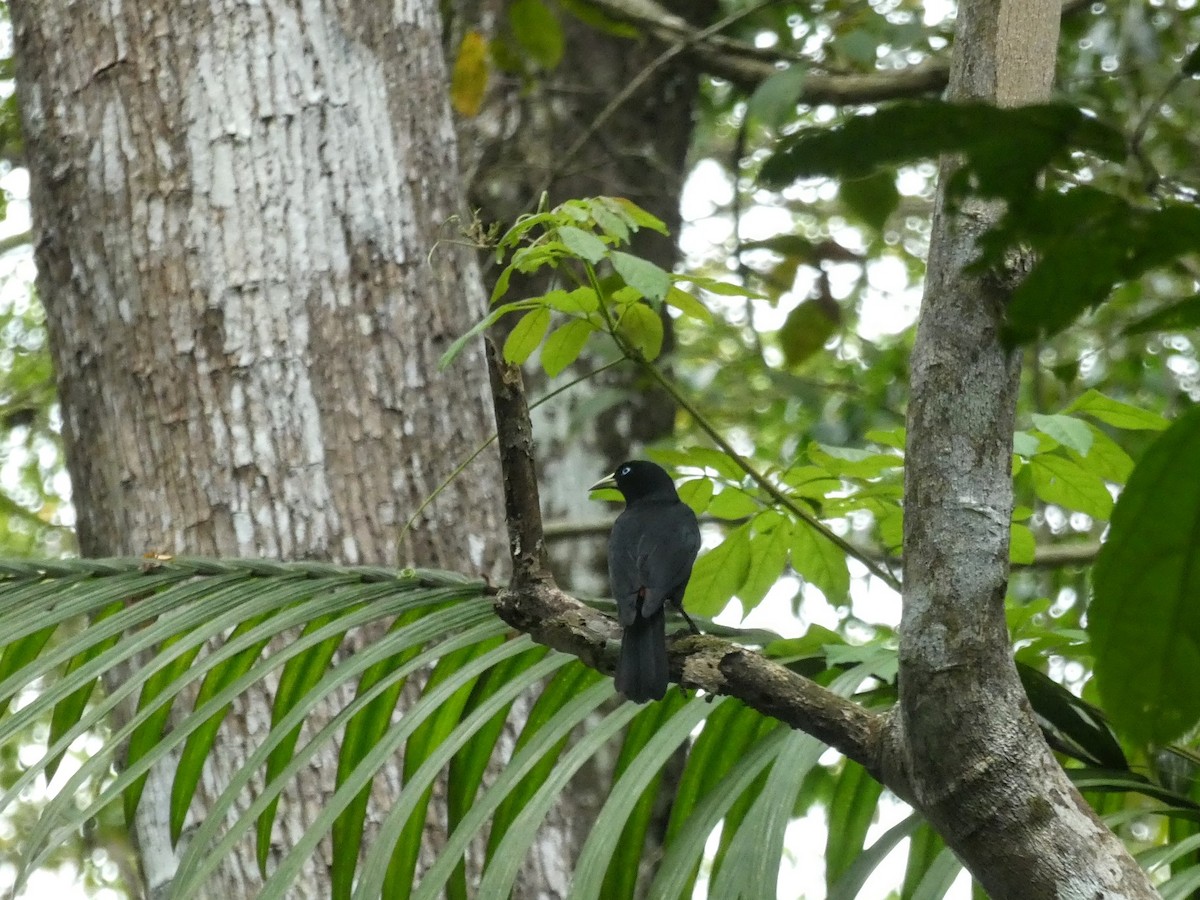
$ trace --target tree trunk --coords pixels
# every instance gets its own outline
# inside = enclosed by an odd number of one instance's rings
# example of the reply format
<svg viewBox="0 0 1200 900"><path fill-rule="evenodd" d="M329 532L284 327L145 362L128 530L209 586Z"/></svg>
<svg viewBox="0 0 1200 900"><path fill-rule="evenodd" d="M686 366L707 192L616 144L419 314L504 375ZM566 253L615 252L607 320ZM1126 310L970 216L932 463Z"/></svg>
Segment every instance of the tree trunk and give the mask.
<svg viewBox="0 0 1200 900"><path fill-rule="evenodd" d="M505 564L498 468L487 453L444 491L401 542L400 529L414 510L492 430L486 368L475 346L444 376L437 372L438 357L482 312L482 290L475 262L442 239L461 197L436 8L432 2L317 4L286 0L258 4L141 2L124 6L66 0L12 2L21 108L30 157L39 292L47 310L82 552L86 555L166 553L417 564L499 575ZM227 721L195 808L203 809L241 762L269 711L267 689L248 697ZM166 782L150 783L135 827L144 875L151 892L169 882L175 866L164 828ZM310 767L311 778L281 804L277 841L285 847L320 807L336 766L328 757ZM259 882L251 848L243 847L210 888L213 896L252 897ZM328 859L316 856L292 896L326 897ZM542 882L562 883L565 859L545 851ZM376 781L383 803L399 783L397 766Z"/></svg>
<svg viewBox="0 0 1200 900"><path fill-rule="evenodd" d="M966 203L957 211L948 210L943 192L953 161L944 164L933 226L925 295L912 362L912 401L909 409L905 501L905 583L900 655L900 716L906 743L905 759L918 805L994 900L1157 896L1135 861L1074 789L1041 736L1013 665L1004 613L1012 506L1011 458L1020 355L1002 345L1000 334L1007 295L1006 278L967 272L979 237L1000 214L995 204ZM1059 5L1011 0L965 0L959 7L950 96L956 100L984 99L1006 107L1045 100L1053 81Z"/></svg>

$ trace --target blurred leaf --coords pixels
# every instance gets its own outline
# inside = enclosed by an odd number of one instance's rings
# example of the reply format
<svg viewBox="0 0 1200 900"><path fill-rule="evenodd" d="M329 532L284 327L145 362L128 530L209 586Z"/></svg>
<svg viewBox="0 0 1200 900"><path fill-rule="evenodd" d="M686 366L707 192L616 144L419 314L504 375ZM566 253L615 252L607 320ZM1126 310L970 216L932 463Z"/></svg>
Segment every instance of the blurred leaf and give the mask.
<svg viewBox="0 0 1200 900"><path fill-rule="evenodd" d="M844 180L839 189L839 197L849 210L862 221L876 231L882 231L888 220L899 204L900 196L895 183L895 172L886 169L861 178Z"/></svg>
<svg viewBox="0 0 1200 900"><path fill-rule="evenodd" d="M1109 536L1101 548L1093 571L1094 598L1088 613L1097 682L1107 712L1119 729L1138 740L1165 743L1182 735L1200 720L1200 598L1200 566L1196 565L1200 517L1200 480L1196 474L1200 451L1200 406L1186 412L1147 450L1130 477L1114 511Z"/></svg>
<svg viewBox="0 0 1200 900"><path fill-rule="evenodd" d="M762 505L751 495L736 487L726 486L715 495L709 505L709 513L714 517L730 520L738 520L757 513L762 509Z"/></svg>
<svg viewBox="0 0 1200 900"><path fill-rule="evenodd" d="M862 666L873 676L888 683L895 683L898 671L898 654L895 648L877 644L856 645L841 643L825 647L827 660L830 666Z"/></svg>
<svg viewBox="0 0 1200 900"><path fill-rule="evenodd" d="M672 284L666 295L665 301L668 305L677 309L685 315L706 322L712 322L712 316L708 309L694 296Z"/></svg>
<svg viewBox="0 0 1200 900"><path fill-rule="evenodd" d="M810 445L808 453L811 460L832 474L845 477L871 479L903 466L903 458L893 453L886 453L858 448L829 446L814 443Z"/></svg>
<svg viewBox="0 0 1200 900"><path fill-rule="evenodd" d="M1200 210L1192 205L1167 202L1156 208L1141 208L1118 196L1090 186L1078 186L1064 193L1053 190L1034 192L1010 209L1000 227L983 241L986 258L997 261L1005 248L1020 244L1028 247L1039 256L1031 272L1015 289L1007 307L1006 337L1015 344L1060 332L1085 311L1102 303L1119 283L1131 281L1200 247Z"/></svg>
<svg viewBox="0 0 1200 900"><path fill-rule="evenodd" d="M830 298L811 298L803 301L790 311L778 335L785 362L790 368L800 365L822 350L825 344L838 330L841 324L840 306Z"/></svg>
<svg viewBox="0 0 1200 900"><path fill-rule="evenodd" d="M582 22L597 30L617 37L635 39L640 37L641 33L636 26L609 17L599 10L583 0L557 0L560 6Z"/></svg>
<svg viewBox="0 0 1200 900"><path fill-rule="evenodd" d="M1158 331L1179 331L1200 328L1200 295L1196 295L1162 308L1124 328L1122 334L1129 336Z"/></svg>
<svg viewBox="0 0 1200 900"><path fill-rule="evenodd" d="M1036 541L1032 532L1027 526L1015 523L1010 526L1010 560L1013 564L1026 565L1033 563L1036 553Z"/></svg>
<svg viewBox="0 0 1200 900"><path fill-rule="evenodd" d="M781 140L778 149L763 165L761 179L766 186L778 189L798 179L820 176L864 177L884 166L935 158L945 153L963 153L985 192L1016 198L1035 184L1035 175L1053 161L1065 159L1072 149L1090 150L1109 159L1123 158L1126 143L1120 132L1084 115L1078 108L1065 104L1046 104L1004 109L981 103L957 104L936 100L900 102L831 128L808 128Z"/></svg>
<svg viewBox="0 0 1200 900"><path fill-rule="evenodd" d="M794 63L786 68L776 72L760 82L748 101L746 115L760 122L767 127L778 130L782 126L794 119L797 105L807 77L807 70L802 64Z"/></svg>
<svg viewBox="0 0 1200 900"><path fill-rule="evenodd" d="M1164 430L1171 424L1157 413L1113 399L1094 389L1089 389L1066 408L1065 412L1071 413L1075 412L1082 413L1117 428L1128 430Z"/></svg>
<svg viewBox="0 0 1200 900"><path fill-rule="evenodd" d="M463 36L453 68L450 91L453 108L459 115L469 118L478 115L486 89L488 77L486 39L478 31L469 30Z"/></svg>
<svg viewBox="0 0 1200 900"><path fill-rule="evenodd" d="M826 883L830 891L862 854L868 830L875 818L883 787L859 764L847 759L835 784L833 795L828 805L828 823L825 855Z"/></svg>
<svg viewBox="0 0 1200 900"><path fill-rule="evenodd" d="M564 50L564 37L560 23L547 5L541 0L513 0L508 7L508 18L515 39L534 61L544 69L553 69L560 63Z"/></svg>
<svg viewBox="0 0 1200 900"><path fill-rule="evenodd" d="M599 300L594 290L589 287L580 287L569 292L561 290L551 290L541 297L541 301L547 306L555 310L573 315L586 315L595 312L599 309Z"/></svg>

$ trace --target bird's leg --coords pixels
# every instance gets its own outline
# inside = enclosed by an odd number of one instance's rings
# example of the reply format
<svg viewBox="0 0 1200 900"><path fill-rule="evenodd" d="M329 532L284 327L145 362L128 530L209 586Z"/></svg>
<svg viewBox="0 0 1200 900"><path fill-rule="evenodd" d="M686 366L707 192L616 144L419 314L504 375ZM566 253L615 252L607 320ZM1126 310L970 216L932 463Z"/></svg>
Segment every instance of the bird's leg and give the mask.
<svg viewBox="0 0 1200 900"><path fill-rule="evenodd" d="M680 613L684 618L690 628L693 635L701 635L702 633L680 604L678 607Z"/></svg>

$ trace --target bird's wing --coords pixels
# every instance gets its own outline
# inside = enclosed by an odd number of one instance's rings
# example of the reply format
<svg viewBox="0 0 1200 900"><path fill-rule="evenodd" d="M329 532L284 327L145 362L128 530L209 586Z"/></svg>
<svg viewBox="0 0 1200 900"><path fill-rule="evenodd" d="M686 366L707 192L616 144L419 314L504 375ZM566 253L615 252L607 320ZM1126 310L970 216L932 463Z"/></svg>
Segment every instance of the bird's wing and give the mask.
<svg viewBox="0 0 1200 900"><path fill-rule="evenodd" d="M667 600L681 602L700 544L700 532L695 514L685 503L678 501L653 508L651 526L643 530L638 555L638 567L642 584L646 588L642 606L642 614L648 616L658 611Z"/></svg>
<svg viewBox="0 0 1200 900"><path fill-rule="evenodd" d="M636 620L638 613L638 596L645 585L639 566L639 549L642 529L637 517L627 510L617 518L610 536L608 562L611 588L618 607L618 618L622 626L627 627Z"/></svg>

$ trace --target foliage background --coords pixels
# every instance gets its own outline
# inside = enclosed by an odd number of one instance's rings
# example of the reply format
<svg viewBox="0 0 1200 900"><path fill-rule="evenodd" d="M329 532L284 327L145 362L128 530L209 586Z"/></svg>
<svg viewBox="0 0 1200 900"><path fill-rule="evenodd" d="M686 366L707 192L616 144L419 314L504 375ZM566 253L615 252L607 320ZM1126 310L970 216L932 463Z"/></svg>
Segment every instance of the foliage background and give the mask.
<svg viewBox="0 0 1200 900"><path fill-rule="evenodd" d="M811 68L846 74L911 66L946 56L952 9L911 2L831 3L813 6L725 4L725 12L745 13L722 33L800 62L753 87L706 75L702 80L703 112L693 137L691 173L682 198L681 264L713 318L672 315L671 374L698 413L762 471L789 472L810 509L872 560L886 560L899 550L900 428L907 398L907 360L927 249L934 169L930 161L873 162L853 177L828 173L767 187L759 174L777 139L810 127L839 125L863 108L795 104ZM1085 619L1093 589L1092 566L1116 493L1163 426L1200 400L1200 366L1195 355L1197 260L1182 252L1120 282L1110 298L1066 329L1028 341L1015 469L1019 508L1009 605L1018 660L1103 707L1092 673L1096 658ZM672 440L648 453L684 473L683 496L708 518L706 543L722 542L699 573L688 607L713 616L732 600L730 620L761 609L764 623L819 648L828 663L871 664L881 702L886 701L898 601L861 563L836 554L763 500L746 473L717 456L699 418L682 411ZM1095 187L1138 208L1194 201L1200 180L1195 122L1200 116L1197 82L1182 68L1199 35L1195 3L1066 3L1059 71L1059 97L1117 130L1135 151L1119 158L1077 157L1051 174L1057 188ZM30 286L29 254L19 227L4 249L9 267L0 297L0 543L4 556L58 556L72 553L70 496L63 469L43 319ZM826 753L800 786L796 813L823 808L830 825L825 874L831 885L855 863L880 802L878 788L852 765ZM1126 773L1173 792L1171 804L1197 799L1192 721L1179 733L1151 742L1133 726L1119 733ZM527 57L506 56L500 41L477 77L538 79L537 69L570 64L553 53L557 24L574 6L520 3L523 26L507 39ZM1147 855L1192 846L1196 826L1185 817L1159 816L1141 794L1109 791L1088 795ZM123 841L115 816L63 848L55 860L90 890L119 883ZM916 829L900 894L914 897L923 883L930 897L952 875L932 836ZM11 785L48 733L44 720L0 753L0 783ZM45 798L43 787L6 809L0 842L10 856ZM0 152L11 170L22 162L10 88L0 118ZM1184 665L1158 691L1200 696ZM753 296L729 296L703 289L702 277L742 283ZM1084 757L1075 735L1058 731L1066 749ZM469 76L454 87L459 110L472 85Z"/></svg>

